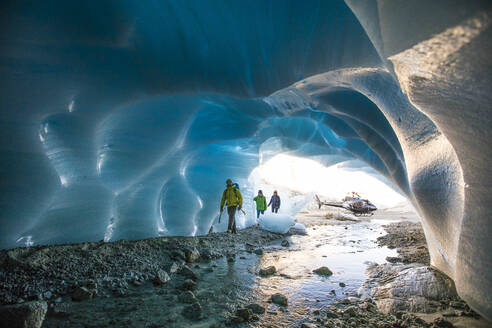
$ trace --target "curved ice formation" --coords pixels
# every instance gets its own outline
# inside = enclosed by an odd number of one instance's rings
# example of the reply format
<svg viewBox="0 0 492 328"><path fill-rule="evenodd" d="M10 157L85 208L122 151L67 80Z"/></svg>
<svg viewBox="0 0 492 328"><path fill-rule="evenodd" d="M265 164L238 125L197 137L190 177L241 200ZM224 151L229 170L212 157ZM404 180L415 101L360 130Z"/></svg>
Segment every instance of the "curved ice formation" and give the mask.
<svg viewBox="0 0 492 328"><path fill-rule="evenodd" d="M490 213L492 179L491 84L491 4L486 1L314 1L150 1L142 2L125 0L114 2L70 2L46 1L35 3L3 2L0 9L0 70L3 82L0 91L0 247L142 238L165 235L194 235L206 233L213 224L216 229L224 229L225 220L217 223L218 202L225 178L232 177L239 183L245 199L252 198L254 187L248 178L254 168L276 154L285 153L312 158L327 166L348 161L361 170L376 170L384 181L409 198L422 216L433 265L454 279L460 295L475 309L491 320L492 316L492 257ZM241 228L256 223L250 202L237 220Z"/></svg>

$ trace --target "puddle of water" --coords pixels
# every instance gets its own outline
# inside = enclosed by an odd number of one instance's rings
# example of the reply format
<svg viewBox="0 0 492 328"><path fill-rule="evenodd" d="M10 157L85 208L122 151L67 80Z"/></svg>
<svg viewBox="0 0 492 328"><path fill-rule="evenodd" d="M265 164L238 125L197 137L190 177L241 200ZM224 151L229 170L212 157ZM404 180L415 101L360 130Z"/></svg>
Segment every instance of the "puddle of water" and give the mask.
<svg viewBox="0 0 492 328"><path fill-rule="evenodd" d="M291 326L301 322L312 310L321 308L339 299L354 295L365 279L366 261L384 263L387 256L396 256L396 251L377 246L374 240L384 232L379 223L372 221L353 224L316 226L308 228L308 236L294 236L287 238L291 245L288 249L279 245L281 241L277 241L266 247L264 256L244 252L237 254L235 262L228 262L225 257L193 269L200 275L195 293L202 306L203 319L199 321L191 321L180 315L185 305L179 302L177 296L180 292L177 288L179 281L169 283L163 287L155 287L149 283L137 288L130 288L128 296L120 298L97 298L89 302L73 303L70 316L66 318L47 318L44 327L116 326L133 327L143 327L155 325L161 327L221 327L226 317L238 307L252 303L258 303L267 308L267 314L260 316L260 322L253 323L255 327L276 326L280 327ZM279 291L289 298L289 304L286 308L268 303L269 296ZM261 278L256 273L261 267L273 265L277 268L277 274L271 277ZM321 266L327 266L334 273L329 278L316 275L311 271ZM346 283L346 287L339 287L340 282ZM214 271L208 272L211 267Z"/></svg>
<svg viewBox="0 0 492 328"><path fill-rule="evenodd" d="M274 265L280 275L268 278L258 279L255 291L260 298L280 291L289 298L289 312L278 311L273 317L266 315L261 321L277 320L281 323L300 322L305 315L312 310L322 308L337 300L356 295L357 291L365 279L365 269L368 261L380 263L384 263L387 256L395 256L397 252L386 247L379 247L376 243L376 239L383 231L380 224L376 222L361 222L356 224L315 226L308 229L308 236L293 236L288 239L292 246L287 250L281 249L266 253L260 261L260 266ZM325 265L334 273L329 277L319 276L311 271ZM281 308L274 306L269 306L273 311ZM344 283L346 287L341 287L338 283ZM278 249L278 245L273 247Z"/></svg>

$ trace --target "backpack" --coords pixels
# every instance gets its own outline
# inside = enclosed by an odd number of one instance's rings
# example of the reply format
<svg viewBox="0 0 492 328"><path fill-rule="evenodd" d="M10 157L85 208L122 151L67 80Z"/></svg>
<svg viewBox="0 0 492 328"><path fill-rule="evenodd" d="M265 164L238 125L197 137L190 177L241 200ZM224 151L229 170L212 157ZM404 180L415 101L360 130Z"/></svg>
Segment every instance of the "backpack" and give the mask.
<svg viewBox="0 0 492 328"><path fill-rule="evenodd" d="M239 190L239 186L238 183L234 183L232 184L234 193L236 196L237 198L237 191L235 190ZM223 193L224 197L225 197L225 196L227 189L225 189Z"/></svg>

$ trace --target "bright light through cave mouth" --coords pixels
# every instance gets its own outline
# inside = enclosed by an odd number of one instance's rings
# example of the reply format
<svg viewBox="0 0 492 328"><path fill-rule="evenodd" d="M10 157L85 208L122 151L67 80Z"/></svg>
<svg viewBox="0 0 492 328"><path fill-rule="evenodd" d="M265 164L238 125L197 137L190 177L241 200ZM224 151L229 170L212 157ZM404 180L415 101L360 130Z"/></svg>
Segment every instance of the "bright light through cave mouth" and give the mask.
<svg viewBox="0 0 492 328"><path fill-rule="evenodd" d="M354 191L359 193L362 197L371 200L379 209L394 207L403 203L408 204L407 199L384 182L382 177L374 171L370 173L352 168L345 162L339 163L330 167L326 167L314 160L283 154L279 154L270 159L258 167L253 174L261 179L257 186L261 187L269 195L275 189L280 188L284 188L301 193L314 193L330 200L340 201L344 197L350 192Z"/></svg>

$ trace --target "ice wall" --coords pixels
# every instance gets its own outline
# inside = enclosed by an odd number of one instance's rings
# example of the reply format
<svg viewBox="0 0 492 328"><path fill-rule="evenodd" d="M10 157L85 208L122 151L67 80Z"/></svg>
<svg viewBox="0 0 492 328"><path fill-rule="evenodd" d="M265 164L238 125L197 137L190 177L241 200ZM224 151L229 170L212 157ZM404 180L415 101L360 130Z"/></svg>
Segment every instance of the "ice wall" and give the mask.
<svg viewBox="0 0 492 328"><path fill-rule="evenodd" d="M254 189L247 178L255 167L272 156L285 152L318 160L327 166L355 158L363 170L371 167L411 200L422 216L433 264L455 280L459 294L484 316L492 319L492 272L492 226L490 222L491 157L491 5L486 1L305 1L122 1L44 2L3 1L0 10L0 137L0 247L102 240L135 239L164 235L190 235L206 233L211 225L217 226L218 204L226 177L238 181L246 199L252 198ZM240 217L241 227L255 223L254 216ZM246 213L253 213L252 203L246 203Z"/></svg>

